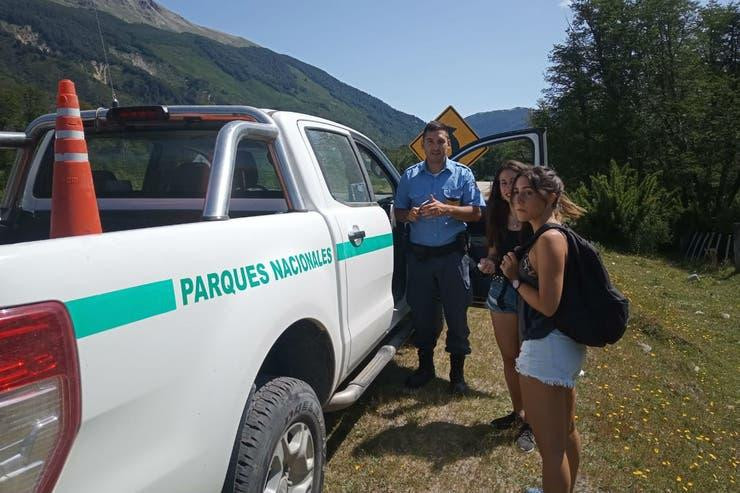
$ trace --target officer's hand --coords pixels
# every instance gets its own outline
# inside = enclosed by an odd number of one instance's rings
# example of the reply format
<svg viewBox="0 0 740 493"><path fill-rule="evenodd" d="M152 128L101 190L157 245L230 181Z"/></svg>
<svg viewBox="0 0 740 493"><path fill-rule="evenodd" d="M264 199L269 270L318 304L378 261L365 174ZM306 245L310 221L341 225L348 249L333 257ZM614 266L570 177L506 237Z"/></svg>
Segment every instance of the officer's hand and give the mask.
<svg viewBox="0 0 740 493"><path fill-rule="evenodd" d="M426 217L436 217L448 214L447 213L447 205L437 200L434 195L430 195L429 200L421 208L421 214Z"/></svg>
<svg viewBox="0 0 740 493"><path fill-rule="evenodd" d="M407 218L408 222L414 222L419 218L420 214L420 208L418 207L414 207L409 210L407 214Z"/></svg>
<svg viewBox="0 0 740 493"><path fill-rule="evenodd" d="M482 258L478 264L478 268L482 273L487 274L491 274L495 272L495 263L491 259L487 258Z"/></svg>
<svg viewBox="0 0 740 493"><path fill-rule="evenodd" d="M513 252L508 252L503 258L501 264L501 268L504 276L510 280L518 279L518 262L516 256Z"/></svg>

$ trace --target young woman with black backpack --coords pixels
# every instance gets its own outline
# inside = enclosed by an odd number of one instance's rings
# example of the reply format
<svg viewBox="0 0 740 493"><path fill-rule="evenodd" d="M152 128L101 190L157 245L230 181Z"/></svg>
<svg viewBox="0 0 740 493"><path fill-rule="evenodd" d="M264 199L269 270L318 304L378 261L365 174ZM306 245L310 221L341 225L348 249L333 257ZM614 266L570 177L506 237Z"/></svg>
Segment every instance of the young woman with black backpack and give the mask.
<svg viewBox="0 0 740 493"><path fill-rule="evenodd" d="M575 426L575 380L581 370L587 348L559 331L553 318L561 301L568 251L568 243L564 232L552 228L537 236L538 230L546 225L560 224L562 218L578 218L585 211L565 197L563 182L552 169L541 167L533 167L522 172L516 177L511 196L511 203L519 220L530 224L535 232L536 241L520 254L520 260L514 252L506 253L501 262L501 269L524 302L519 304L518 321L523 341L516 364L526 417L533 429L542 462L542 479L544 491L548 493L573 491L579 464L580 438Z"/></svg>
<svg viewBox="0 0 740 493"><path fill-rule="evenodd" d="M504 376L512 404L512 412L504 416L495 419L490 423L496 430L504 430L517 427L516 445L524 452L531 452L535 447L533 434L529 425L525 420L519 384L519 377L515 368L515 360L519 354L520 340L517 322L517 308L519 297L508 281L503 275L499 266L504 254L514 250L532 236L532 229L528 222L522 223L518 220L510 203L511 190L516 176L531 166L510 159L501 165L494 178L486 209L486 233L489 249L487 258L481 259L479 269L485 274L492 275L491 282L486 304L489 309L496 340L502 359Z"/></svg>

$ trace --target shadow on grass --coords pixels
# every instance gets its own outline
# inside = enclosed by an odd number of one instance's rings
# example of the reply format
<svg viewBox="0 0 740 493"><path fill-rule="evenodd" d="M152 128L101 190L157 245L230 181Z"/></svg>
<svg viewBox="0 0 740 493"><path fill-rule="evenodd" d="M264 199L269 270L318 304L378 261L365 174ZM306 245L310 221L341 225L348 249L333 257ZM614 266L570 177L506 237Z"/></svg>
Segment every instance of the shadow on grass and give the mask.
<svg viewBox="0 0 740 493"><path fill-rule="evenodd" d="M702 348L692 343L686 339L676 334L665 328L660 320L656 317L640 313L635 313L631 315L630 323L630 327L634 330L654 340L668 343L680 347L688 349L689 348L701 352Z"/></svg>
<svg viewBox="0 0 740 493"><path fill-rule="evenodd" d="M384 419L391 420L401 415L410 415L427 407L434 407L444 405L449 402L471 398L492 398L491 394L473 389L465 396L452 396L447 391L449 381L438 376L421 389L411 390L404 386L404 381L414 370L399 366L395 361L391 361L367 390L357 403L344 410L326 415L327 444L327 463L332 458L361 417L367 413L372 412ZM404 401L413 400L410 404L399 406L388 412L380 412L376 410L382 403ZM492 433L490 426L480 425L480 432ZM448 424L452 427L462 428L466 427L449 423L437 423L441 425ZM440 456L444 455L446 444L439 451ZM377 436L382 436L394 430L386 430ZM403 434L415 434L410 430L404 430ZM504 436L503 440L508 443L512 440ZM435 440L437 445L446 443ZM490 450L491 444L489 440L487 449Z"/></svg>
<svg viewBox="0 0 740 493"><path fill-rule="evenodd" d="M353 451L354 456L373 455L413 456L427 459L432 465L432 471L439 471L447 464L469 457L478 457L486 455L495 447L512 444L512 437L507 433L494 433L489 424L476 424L471 426L439 421L421 425L414 422L398 427L387 429L359 444Z"/></svg>

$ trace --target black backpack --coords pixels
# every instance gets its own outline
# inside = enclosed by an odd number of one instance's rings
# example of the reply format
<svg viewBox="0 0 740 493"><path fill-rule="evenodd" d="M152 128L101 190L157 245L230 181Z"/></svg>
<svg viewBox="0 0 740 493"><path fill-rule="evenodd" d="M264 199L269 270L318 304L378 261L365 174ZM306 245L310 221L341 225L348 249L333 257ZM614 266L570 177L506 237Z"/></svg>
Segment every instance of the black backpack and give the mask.
<svg viewBox="0 0 740 493"><path fill-rule="evenodd" d="M560 303L553 317L557 328L577 342L589 346L600 347L617 342L624 334L629 318L629 301L612 285L607 271L598 253L590 243L566 226L549 223L542 226L522 248L520 252L526 252L545 231L552 229L557 229L563 232L567 240L568 252L564 275L563 290Z"/></svg>

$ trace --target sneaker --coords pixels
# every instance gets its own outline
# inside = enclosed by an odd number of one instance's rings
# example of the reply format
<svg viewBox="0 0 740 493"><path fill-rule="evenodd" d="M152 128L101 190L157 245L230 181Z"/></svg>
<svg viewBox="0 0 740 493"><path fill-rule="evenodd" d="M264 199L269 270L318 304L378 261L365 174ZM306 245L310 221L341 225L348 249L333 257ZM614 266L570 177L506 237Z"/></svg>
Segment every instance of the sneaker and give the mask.
<svg viewBox="0 0 740 493"><path fill-rule="evenodd" d="M529 453L533 451L535 447L535 438L531 428L526 422L521 427L519 431L518 435L516 439L516 443L520 450L525 453Z"/></svg>
<svg viewBox="0 0 740 493"><path fill-rule="evenodd" d="M543 493L543 490L539 488L533 487L528 487L527 489L526 487L525 493Z"/></svg>
<svg viewBox="0 0 740 493"><path fill-rule="evenodd" d="M518 413L512 411L510 414L497 418L491 421L490 424L494 429L499 430L504 430L509 429L513 427L517 421L519 417Z"/></svg>

